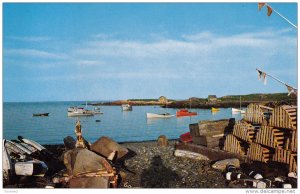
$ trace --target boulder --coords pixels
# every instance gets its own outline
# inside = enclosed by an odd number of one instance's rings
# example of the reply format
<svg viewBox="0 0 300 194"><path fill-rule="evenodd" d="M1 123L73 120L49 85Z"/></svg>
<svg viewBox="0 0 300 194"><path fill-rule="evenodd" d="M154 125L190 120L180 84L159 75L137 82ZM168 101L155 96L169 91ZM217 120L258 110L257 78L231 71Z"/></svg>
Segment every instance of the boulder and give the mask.
<svg viewBox="0 0 300 194"><path fill-rule="evenodd" d="M69 186L71 188L109 188L110 182L108 177L80 177L76 178L70 179Z"/></svg>
<svg viewBox="0 0 300 194"><path fill-rule="evenodd" d="M177 150L179 149L175 150L174 155L178 157L190 158L192 159L199 160L203 160L207 161L210 159L207 156L197 153L189 151L183 150Z"/></svg>
<svg viewBox="0 0 300 194"><path fill-rule="evenodd" d="M64 138L64 144L67 149L74 149L75 147L76 142L74 138L70 136L68 136Z"/></svg>
<svg viewBox="0 0 300 194"><path fill-rule="evenodd" d="M165 135L161 135L158 137L157 144L158 146L165 147L169 145L168 139L167 139Z"/></svg>
<svg viewBox="0 0 300 194"><path fill-rule="evenodd" d="M217 169L222 171L226 171L225 170L228 165L231 165L237 168L241 167L240 166L240 162L239 159L235 158L231 158L233 159L228 159L222 160L215 162L212 166L212 168Z"/></svg>
<svg viewBox="0 0 300 194"><path fill-rule="evenodd" d="M64 154L64 163L67 169L69 175L75 175L75 176L80 174L90 172L107 171L107 163L106 159L89 150L77 148L72 150L68 151Z"/></svg>
<svg viewBox="0 0 300 194"><path fill-rule="evenodd" d="M106 157L106 158L110 156L114 151L116 154L116 156L113 156L117 159L119 159L126 155L128 153L128 149L126 148L125 148L116 142L109 138L105 136L103 136L100 138L95 142L91 145L90 149L95 152Z"/></svg>

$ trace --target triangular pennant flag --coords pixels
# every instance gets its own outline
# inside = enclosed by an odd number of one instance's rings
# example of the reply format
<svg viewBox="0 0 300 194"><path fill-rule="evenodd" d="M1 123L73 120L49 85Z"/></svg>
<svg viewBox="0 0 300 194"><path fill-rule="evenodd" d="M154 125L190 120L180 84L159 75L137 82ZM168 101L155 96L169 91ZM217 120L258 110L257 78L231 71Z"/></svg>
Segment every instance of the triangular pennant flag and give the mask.
<svg viewBox="0 0 300 194"><path fill-rule="evenodd" d="M289 91L288 96L290 96L291 94L295 94L296 96L296 89L288 85L286 85L287 87L288 93Z"/></svg>
<svg viewBox="0 0 300 194"><path fill-rule="evenodd" d="M262 72L262 73L264 84L265 86L267 84L267 80L266 73Z"/></svg>
<svg viewBox="0 0 300 194"><path fill-rule="evenodd" d="M257 70L259 74L258 75L258 80L260 80L262 76L262 71L258 70Z"/></svg>
<svg viewBox="0 0 300 194"><path fill-rule="evenodd" d="M265 4L266 3L258 3L258 10L260 11Z"/></svg>
<svg viewBox="0 0 300 194"><path fill-rule="evenodd" d="M270 16L272 14L272 10L273 11L271 7L267 5L267 9L268 9L267 15Z"/></svg>

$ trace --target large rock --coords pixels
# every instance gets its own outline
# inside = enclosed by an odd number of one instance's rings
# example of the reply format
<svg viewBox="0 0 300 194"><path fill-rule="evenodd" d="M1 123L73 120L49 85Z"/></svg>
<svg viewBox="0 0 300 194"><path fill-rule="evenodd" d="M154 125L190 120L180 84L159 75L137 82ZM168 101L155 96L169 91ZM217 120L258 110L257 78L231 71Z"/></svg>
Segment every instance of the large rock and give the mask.
<svg viewBox="0 0 300 194"><path fill-rule="evenodd" d="M126 155L128 153L128 149L123 147L116 142L109 138L104 136L103 136L100 138L95 142L91 145L90 149L95 152L106 157L106 158L110 156L112 152L116 152L116 159L119 159Z"/></svg>
<svg viewBox="0 0 300 194"><path fill-rule="evenodd" d="M64 163L67 169L69 175L77 175L88 172L97 172L102 170L105 171L107 167L105 166L107 163L106 159L89 150L77 148L72 150L68 151L64 154Z"/></svg>
<svg viewBox="0 0 300 194"><path fill-rule="evenodd" d="M158 137L157 144L159 146L165 147L169 145L169 144L168 140L165 135L161 135Z"/></svg>
<svg viewBox="0 0 300 194"><path fill-rule="evenodd" d="M237 168L241 167L240 166L240 162L239 159L235 158L231 158L233 159L228 159L222 160L215 162L212 166L212 168L217 169L223 171L225 170L228 165L231 165Z"/></svg>
<svg viewBox="0 0 300 194"><path fill-rule="evenodd" d="M110 183L109 182L109 178L107 177L81 177L77 178L74 178L70 180L69 185L70 188L109 188Z"/></svg>
<svg viewBox="0 0 300 194"><path fill-rule="evenodd" d="M192 159L199 160L203 160L207 161L210 159L207 156L194 152L183 150L181 150L177 149L176 151L175 149L174 155L178 157L190 158Z"/></svg>
<svg viewBox="0 0 300 194"><path fill-rule="evenodd" d="M65 137L63 141L64 141L64 144L67 149L74 149L75 147L76 141L73 137L69 136L68 136L66 137Z"/></svg>

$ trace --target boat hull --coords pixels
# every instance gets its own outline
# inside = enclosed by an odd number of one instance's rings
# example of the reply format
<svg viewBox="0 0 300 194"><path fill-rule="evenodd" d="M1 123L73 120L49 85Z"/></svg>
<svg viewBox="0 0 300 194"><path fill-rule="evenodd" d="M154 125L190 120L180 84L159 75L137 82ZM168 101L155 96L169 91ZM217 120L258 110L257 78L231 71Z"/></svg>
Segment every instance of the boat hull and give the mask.
<svg viewBox="0 0 300 194"><path fill-rule="evenodd" d="M161 114L147 113L147 118L170 118L174 116L176 115L166 114Z"/></svg>
<svg viewBox="0 0 300 194"><path fill-rule="evenodd" d="M36 114L33 114L34 117L40 116L44 117L42 116L49 116L49 113L40 113Z"/></svg>
<svg viewBox="0 0 300 194"><path fill-rule="evenodd" d="M213 112L217 112L221 110L218 108L211 108L212 113Z"/></svg>
<svg viewBox="0 0 300 194"><path fill-rule="evenodd" d="M181 135L180 136L180 140L183 142L187 142L185 143L192 142L192 135L191 137L190 132L186 132L188 133L185 133Z"/></svg>
<svg viewBox="0 0 300 194"><path fill-rule="evenodd" d="M72 117L83 116L92 116L95 114L93 113L80 113L68 112L68 117Z"/></svg>
<svg viewBox="0 0 300 194"><path fill-rule="evenodd" d="M237 114L242 113L240 114L245 114L245 110L238 109L232 108L232 114Z"/></svg>
<svg viewBox="0 0 300 194"><path fill-rule="evenodd" d="M128 104L124 105L122 105L122 111L132 111L132 106Z"/></svg>
<svg viewBox="0 0 300 194"><path fill-rule="evenodd" d="M176 112L176 116L178 117L189 116L193 116L197 115L197 112L189 112L188 110L182 109L184 110L180 110Z"/></svg>

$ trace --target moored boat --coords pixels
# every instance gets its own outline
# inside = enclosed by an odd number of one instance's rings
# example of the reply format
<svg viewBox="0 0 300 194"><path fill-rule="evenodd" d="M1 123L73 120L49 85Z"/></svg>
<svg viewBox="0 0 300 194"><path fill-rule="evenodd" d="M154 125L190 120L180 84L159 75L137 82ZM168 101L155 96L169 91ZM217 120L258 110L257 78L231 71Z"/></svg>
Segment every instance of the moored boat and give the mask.
<svg viewBox="0 0 300 194"><path fill-rule="evenodd" d="M33 116L48 116L50 114L48 113L34 113Z"/></svg>
<svg viewBox="0 0 300 194"><path fill-rule="evenodd" d="M193 116L197 115L197 112L191 112L186 109L181 109L177 111L176 114L177 117L188 116Z"/></svg>
<svg viewBox="0 0 300 194"><path fill-rule="evenodd" d="M234 108L230 109L232 110L232 114L239 114L237 113L245 114L246 111L244 110L242 110L241 105L241 95L240 98L240 108L238 109Z"/></svg>
<svg viewBox="0 0 300 194"><path fill-rule="evenodd" d="M245 114L245 110L240 109L232 108L232 114L237 114L242 113L240 114Z"/></svg>
<svg viewBox="0 0 300 194"><path fill-rule="evenodd" d="M170 118L174 116L176 115L172 115L168 113L158 114L152 113L148 113L146 114L147 118Z"/></svg>
<svg viewBox="0 0 300 194"><path fill-rule="evenodd" d="M121 109L122 107L122 111L132 111L132 106L129 104L122 104Z"/></svg>
<svg viewBox="0 0 300 194"><path fill-rule="evenodd" d="M93 113L96 114L102 114L104 113L100 111L100 107L95 107Z"/></svg>
<svg viewBox="0 0 300 194"><path fill-rule="evenodd" d="M70 117L83 116L93 116L94 114L94 112L90 110L86 110L85 108L75 107L70 107L69 109L68 107L68 111L67 115Z"/></svg>
<svg viewBox="0 0 300 194"><path fill-rule="evenodd" d="M212 107L211 110L212 112L216 112L221 111L219 110L221 109Z"/></svg>

